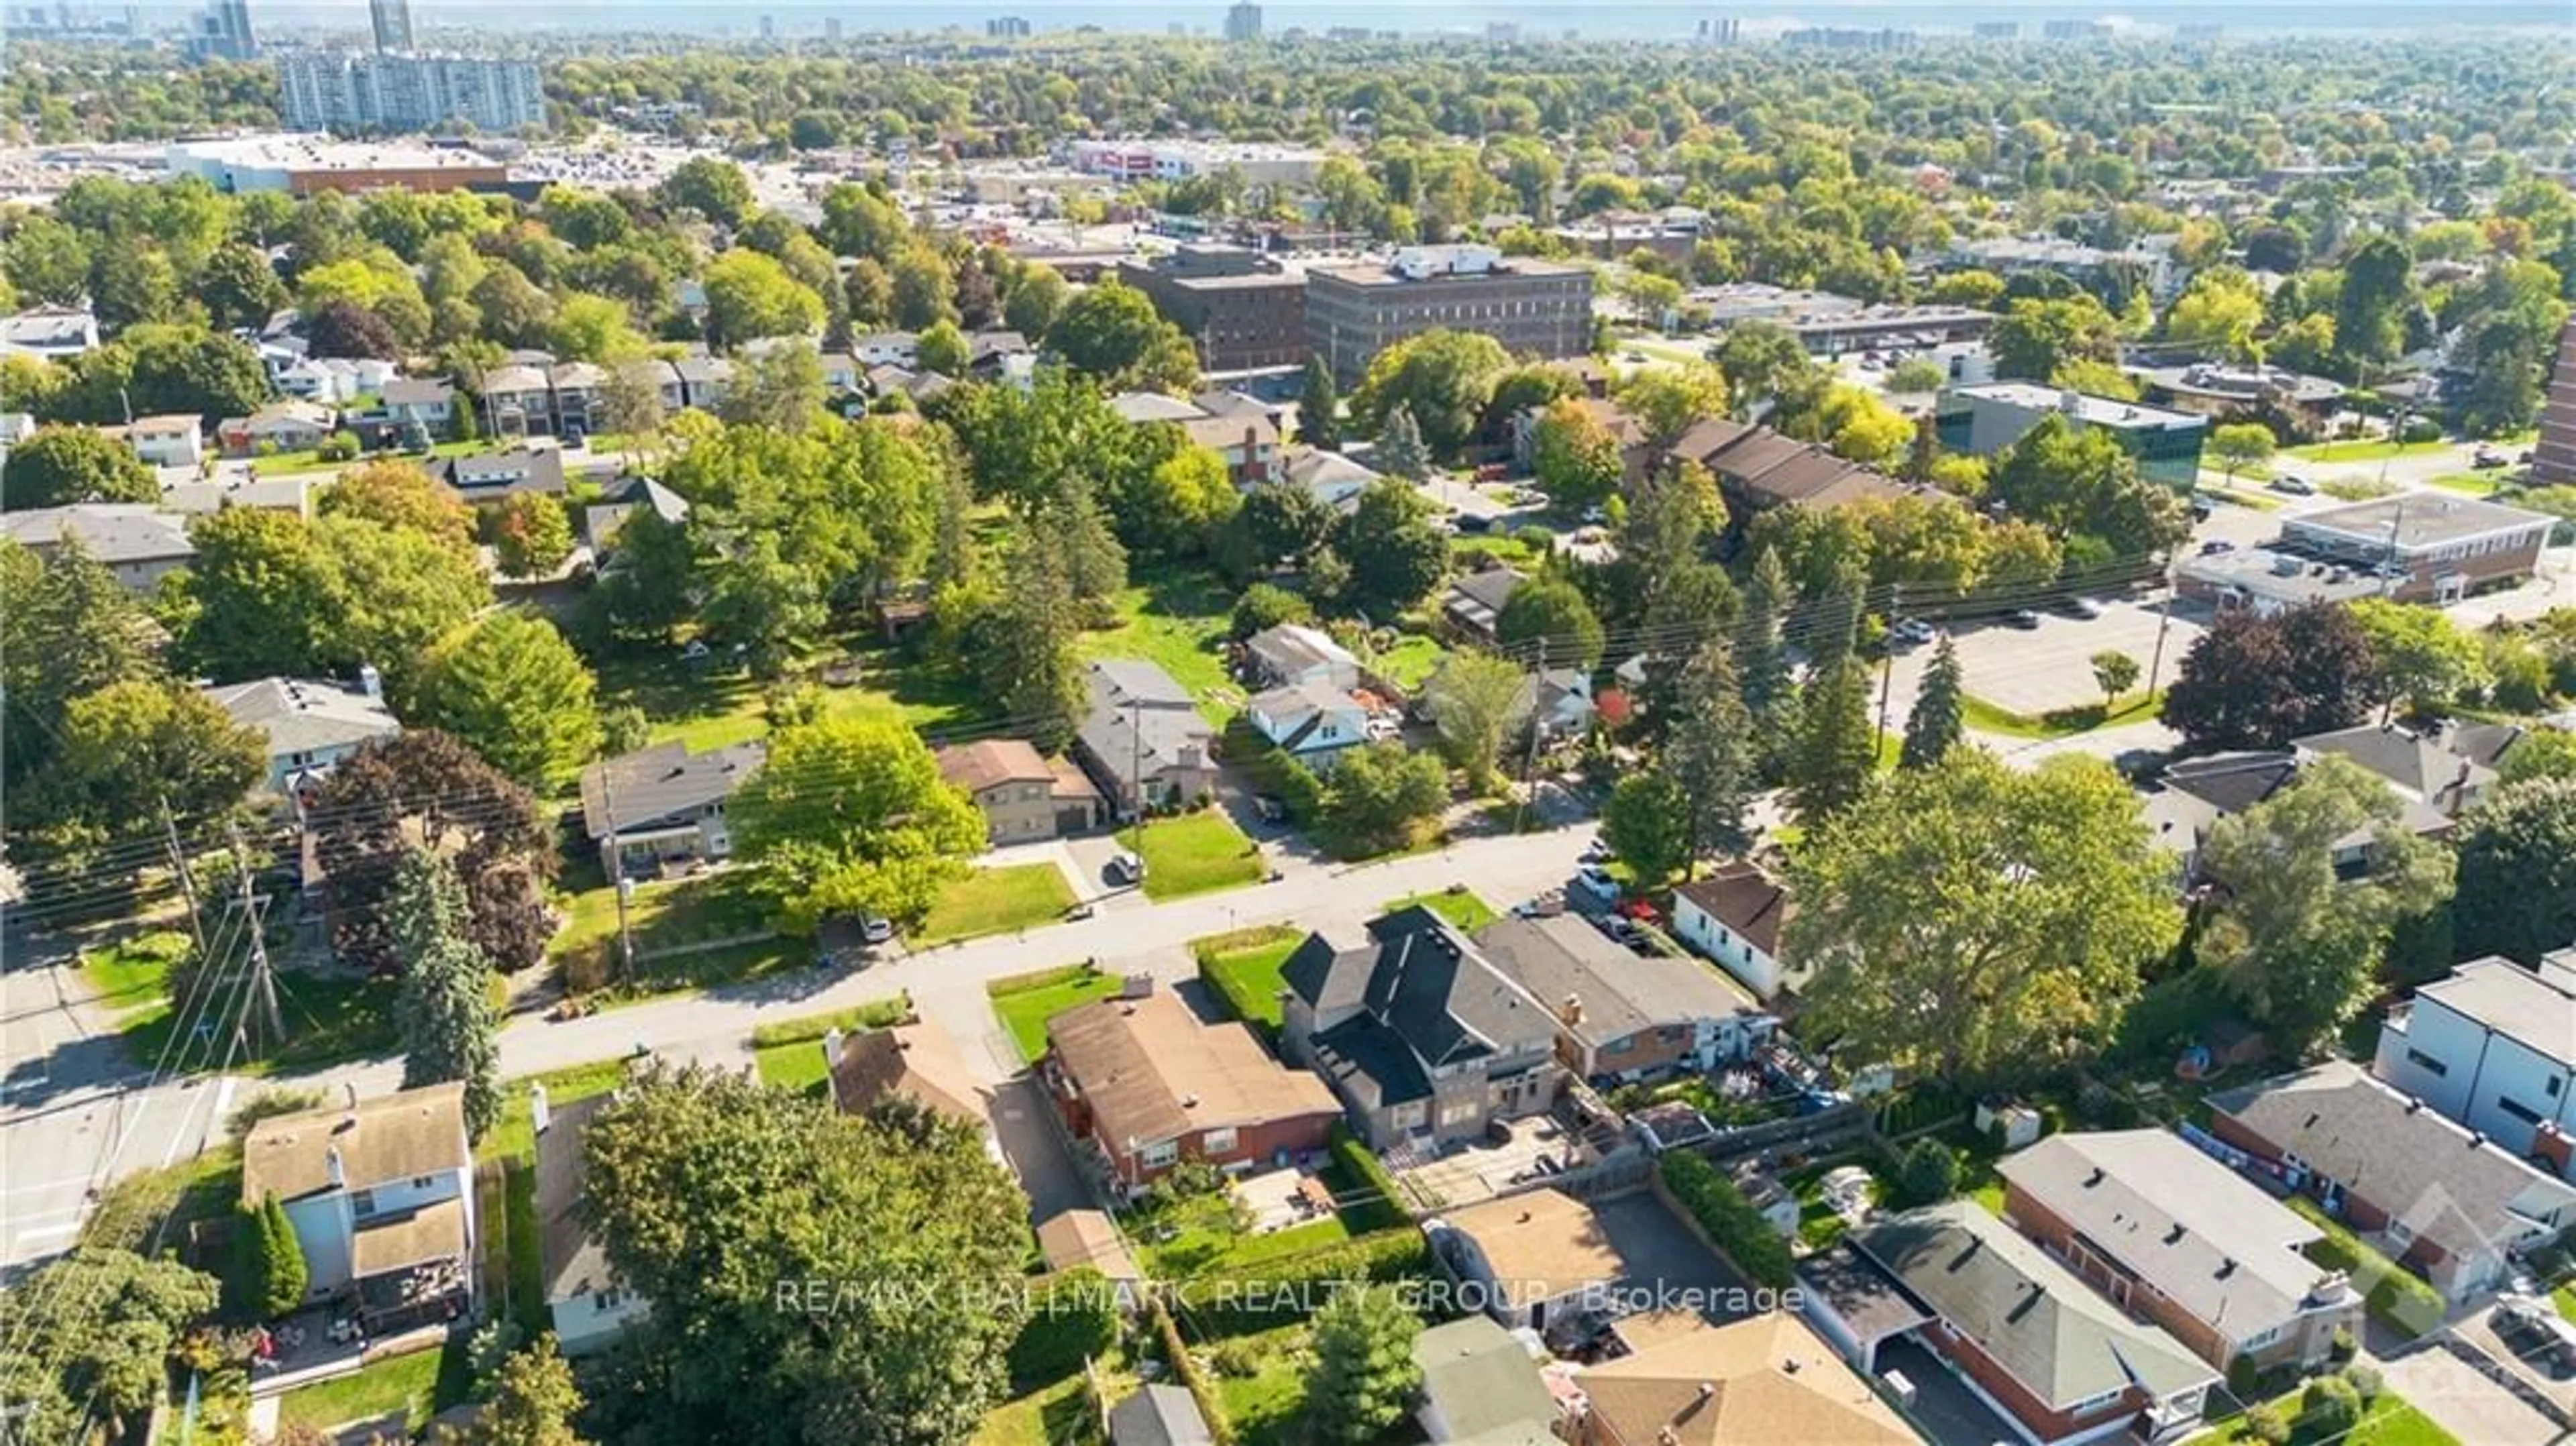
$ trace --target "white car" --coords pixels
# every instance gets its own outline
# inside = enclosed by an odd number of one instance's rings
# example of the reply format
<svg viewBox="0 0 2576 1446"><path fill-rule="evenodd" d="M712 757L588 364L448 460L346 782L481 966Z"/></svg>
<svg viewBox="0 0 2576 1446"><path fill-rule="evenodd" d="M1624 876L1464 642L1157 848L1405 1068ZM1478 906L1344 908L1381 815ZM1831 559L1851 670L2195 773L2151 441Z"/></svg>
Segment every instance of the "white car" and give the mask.
<svg viewBox="0 0 2576 1446"><path fill-rule="evenodd" d="M1107 866L1107 873L1112 883L1127 884L1140 884L1146 875L1146 864L1139 855L1128 851L1121 851L1113 856Z"/></svg>
<svg viewBox="0 0 2576 1446"><path fill-rule="evenodd" d="M891 941L894 936L894 928L890 920L880 917L868 917L861 921L861 939L868 945L881 945Z"/></svg>

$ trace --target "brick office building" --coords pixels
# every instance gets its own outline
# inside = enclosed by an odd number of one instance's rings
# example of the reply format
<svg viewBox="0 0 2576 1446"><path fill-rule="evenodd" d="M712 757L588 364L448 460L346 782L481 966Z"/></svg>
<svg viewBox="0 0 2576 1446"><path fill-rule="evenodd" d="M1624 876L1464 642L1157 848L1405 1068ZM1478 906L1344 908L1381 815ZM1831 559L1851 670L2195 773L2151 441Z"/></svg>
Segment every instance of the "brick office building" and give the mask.
<svg viewBox="0 0 2576 1446"><path fill-rule="evenodd" d="M1307 355L1305 277L1257 253L1237 247L1192 244L1160 259L1121 261L1118 279L1146 294L1160 314L1190 336L1204 370L1217 372L1302 365Z"/></svg>
<svg viewBox="0 0 2576 1446"><path fill-rule="evenodd" d="M1377 353L1400 340L1440 327L1494 336L1509 351L1549 358L1579 355L1590 350L1593 273L1581 264L1505 256L1489 247L1463 245L1404 247L1382 262L1308 268L1304 323L1309 349L1324 360L1339 383L1357 382Z"/></svg>

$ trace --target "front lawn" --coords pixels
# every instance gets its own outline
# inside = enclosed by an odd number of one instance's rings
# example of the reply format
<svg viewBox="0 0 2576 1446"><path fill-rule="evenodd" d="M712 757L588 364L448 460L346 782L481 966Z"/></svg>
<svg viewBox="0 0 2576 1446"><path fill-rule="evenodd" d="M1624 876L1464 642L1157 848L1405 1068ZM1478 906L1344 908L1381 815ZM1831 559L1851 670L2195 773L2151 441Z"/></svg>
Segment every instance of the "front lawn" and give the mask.
<svg viewBox="0 0 2576 1446"><path fill-rule="evenodd" d="M612 1092L628 1079L628 1060L619 1058L572 1066L503 1082L501 1114L475 1151L478 1159L534 1164L535 1136L532 1115L533 1086L544 1086L551 1109Z"/></svg>
<svg viewBox="0 0 2576 1446"><path fill-rule="evenodd" d="M1211 575L1186 569L1168 569L1138 576L1115 597L1116 625L1082 635L1078 648L1083 659L1137 658L1156 664L1197 698L1200 713L1218 727L1244 694L1227 675L1221 649L1231 626L1233 594Z"/></svg>
<svg viewBox="0 0 2576 1446"><path fill-rule="evenodd" d="M2497 478L2504 474L2496 472L2466 471L2437 475L2427 480L2429 486L2477 497L2485 497L2499 490Z"/></svg>
<svg viewBox="0 0 2576 1446"><path fill-rule="evenodd" d="M751 1039L759 1078L773 1087L822 1095L827 1068L820 1041L835 1027L847 1033L888 1027L906 1021L912 1014L910 999L899 997L874 1001L848 1009L757 1026Z"/></svg>
<svg viewBox="0 0 2576 1446"><path fill-rule="evenodd" d="M1047 1041L1045 1026L1048 1018L1085 1002L1115 996L1122 986L1121 976L1099 971L1085 964L1043 974L1032 981L996 980L991 987L995 1014L1009 1031L1023 1061L1034 1063L1045 1052Z"/></svg>
<svg viewBox="0 0 2576 1446"><path fill-rule="evenodd" d="M2329 1432L2310 1426L2300 1418L2301 1391L2294 1391L2268 1403L2277 1407L2292 1426L2291 1446L2462 1446L2458 1439L2401 1397L2383 1388L2348 1433ZM2244 1415L2237 1416L2209 1432L2190 1439L2186 1446L2249 1446L2257 1440Z"/></svg>
<svg viewBox="0 0 2576 1446"><path fill-rule="evenodd" d="M2095 702L2033 715L2014 713L1970 694L1961 695L1963 721L1968 730L2026 739L2057 739L2123 724L2153 720L2159 714L2164 694L2160 691L2153 694L2133 693L2121 695L2111 707ZM1901 753L1901 735L1892 735ZM1886 751L1886 739L1881 742L1882 756Z"/></svg>
<svg viewBox="0 0 2576 1446"><path fill-rule="evenodd" d="M616 942L616 894L606 884L557 900L568 921L549 946L550 957L560 966L582 949L596 952L615 1003L752 979L811 965L815 954L809 941L776 935L768 901L757 892L753 870L736 867L667 883L640 883L627 907L637 955L634 979L624 980ZM738 941L714 948L694 948L727 939Z"/></svg>
<svg viewBox="0 0 2576 1446"><path fill-rule="evenodd" d="M2308 1196L2294 1192L2285 1201L2298 1214L2321 1231L2325 1238L2306 1248L2308 1258L2326 1269L2344 1272L2363 1294L2369 1315L2406 1337L2418 1336L2440 1325L2446 1311L2432 1287L2378 1250Z"/></svg>
<svg viewBox="0 0 2576 1446"><path fill-rule="evenodd" d="M280 1400L281 1426L306 1426L317 1430L402 1413L407 1431L420 1431L432 1414L442 1352L431 1348L376 1362L353 1374L289 1391Z"/></svg>
<svg viewBox="0 0 2576 1446"><path fill-rule="evenodd" d="M1074 902L1074 894L1061 869L1049 862L978 871L944 889L916 935L915 944L925 946L991 934L1013 932L1057 921Z"/></svg>
<svg viewBox="0 0 2576 1446"><path fill-rule="evenodd" d="M1223 812L1213 809L1150 822L1139 830L1122 831L1117 837L1140 856L1147 867L1142 889L1148 898L1161 901L1258 882L1266 875L1266 863L1257 848Z"/></svg>
<svg viewBox="0 0 2576 1446"><path fill-rule="evenodd" d="M1381 916L1417 906L1425 907L1464 932L1472 932L1497 919L1499 912L1471 891L1459 885L1445 890L1425 892L1388 901L1379 910Z"/></svg>
<svg viewBox="0 0 2576 1446"><path fill-rule="evenodd" d="M1281 966L1305 939L1304 932L1286 924L1255 927L1192 941L1190 947L1203 976L1242 1020L1273 1032L1282 1024L1281 992L1285 987Z"/></svg>
<svg viewBox="0 0 2576 1446"><path fill-rule="evenodd" d="M285 1030L283 1041L272 1044L261 1036L254 1011L252 1047L237 1050L227 1024L216 1023L219 1016L237 1020L242 1000L228 987L210 1009L203 1000L190 1005L184 1021L173 1014L168 992L168 971L186 954L184 948L159 962L129 950L100 971L129 1005L115 1017L116 1030L135 1063L150 1069L166 1060L171 1071L184 1073L223 1067L234 1073L257 1076L314 1071L361 1059L387 1057L400 1052L400 1041L392 1020L394 981L282 968L273 971L272 980ZM191 1036L173 1048L173 1038L183 1026Z"/></svg>
<svg viewBox="0 0 2576 1446"><path fill-rule="evenodd" d="M91 984L98 1006L112 1013L167 1005L165 986L169 970L187 956L190 946L189 936L175 930L140 934L84 952L80 957L80 972Z"/></svg>

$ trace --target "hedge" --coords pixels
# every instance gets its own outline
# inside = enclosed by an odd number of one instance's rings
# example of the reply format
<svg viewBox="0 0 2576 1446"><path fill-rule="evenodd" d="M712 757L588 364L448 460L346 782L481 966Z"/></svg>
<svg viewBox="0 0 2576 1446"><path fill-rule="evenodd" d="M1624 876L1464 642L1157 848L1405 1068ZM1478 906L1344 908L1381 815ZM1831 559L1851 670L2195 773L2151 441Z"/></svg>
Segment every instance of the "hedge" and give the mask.
<svg viewBox="0 0 2576 1446"><path fill-rule="evenodd" d="M987 996L997 998L1034 991L1074 981L1098 972L1096 964L1087 962L1066 965L1032 972L995 978L985 985Z"/></svg>
<svg viewBox="0 0 2576 1446"><path fill-rule="evenodd" d="M1359 1188L1375 1196L1350 1204L1337 1204L1349 1229L1357 1236L1410 1223L1410 1217L1396 1183L1375 1154L1353 1136L1345 1125L1337 1121L1332 1127L1327 1148L1334 1164Z"/></svg>
<svg viewBox="0 0 2576 1446"><path fill-rule="evenodd" d="M1303 1253L1259 1261L1219 1276L1190 1280L1175 1287L1172 1294L1195 1325L1213 1335L1234 1335L1269 1329L1304 1318L1329 1298L1331 1286L1363 1282L1373 1284L1428 1277L1433 1270L1429 1248L1419 1232L1408 1225L1350 1239Z"/></svg>
<svg viewBox="0 0 2576 1446"><path fill-rule="evenodd" d="M755 1026L751 1043L757 1048L819 1040L835 1027L847 1033L886 1028L906 1022L912 1017L912 1005L907 995L870 1001L845 1010Z"/></svg>
<svg viewBox="0 0 2576 1446"><path fill-rule="evenodd" d="M1793 1255L1787 1242L1732 1183L1703 1158L1687 1151L1675 1150L1661 1156L1660 1179L1675 1201L1688 1213L1729 1261L1757 1287L1786 1291L1795 1284Z"/></svg>
<svg viewBox="0 0 2576 1446"><path fill-rule="evenodd" d="M1219 1393L1197 1368L1181 1336L1176 1321L1158 1294L1149 1301L1152 1320L1174 1373L1193 1397L1206 1424L1211 1441L1217 1446L1234 1446L1235 1434Z"/></svg>

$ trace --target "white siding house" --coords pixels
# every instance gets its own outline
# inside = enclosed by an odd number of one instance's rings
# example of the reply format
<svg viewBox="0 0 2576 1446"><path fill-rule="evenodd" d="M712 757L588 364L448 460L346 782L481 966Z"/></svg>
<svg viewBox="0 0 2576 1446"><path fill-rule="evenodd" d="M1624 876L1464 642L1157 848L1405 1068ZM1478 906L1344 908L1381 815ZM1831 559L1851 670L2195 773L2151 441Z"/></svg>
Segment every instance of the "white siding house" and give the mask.
<svg viewBox="0 0 2576 1446"><path fill-rule="evenodd" d="M1276 688L1253 696L1246 704L1246 715L1258 733L1312 768L1328 768L1344 750L1367 741L1367 713L1362 704L1341 689L1319 682Z"/></svg>
<svg viewBox="0 0 2576 1446"><path fill-rule="evenodd" d="M1812 967L1783 963L1781 932L1795 911L1784 887L1753 863L1726 864L1708 878L1691 881L1675 889L1673 931L1682 942L1718 963L1766 1004L1784 989L1801 988L1812 974Z"/></svg>
<svg viewBox="0 0 2576 1446"><path fill-rule="evenodd" d="M2564 1148L2539 1145L2544 1125L2562 1136L2576 1131L2576 948L2552 953L2533 971L2504 958L2478 959L2419 989L2412 1001L2391 1011L2380 1033L2372 1070L2382 1081L2522 1157L2550 1153L2565 1174Z"/></svg>

